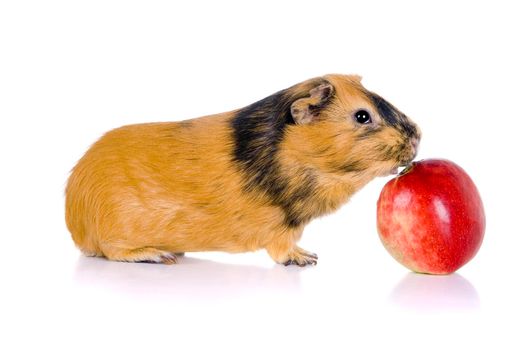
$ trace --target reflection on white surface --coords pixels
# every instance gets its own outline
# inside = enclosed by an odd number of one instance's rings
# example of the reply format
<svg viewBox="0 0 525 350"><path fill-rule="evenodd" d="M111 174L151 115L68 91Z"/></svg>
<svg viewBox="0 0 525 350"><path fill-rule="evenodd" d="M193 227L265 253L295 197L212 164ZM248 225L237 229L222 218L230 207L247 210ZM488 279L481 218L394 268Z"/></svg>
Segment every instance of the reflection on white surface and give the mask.
<svg viewBox="0 0 525 350"><path fill-rule="evenodd" d="M139 263L130 263L109 261L102 258L91 258L80 256L75 271L75 281L86 287L109 289L121 294L132 295L139 297L155 295L176 296L182 296L186 299L205 297L210 298L230 298L245 295L252 295L256 291L263 292L275 289L295 293L300 290L300 278L301 268L288 268L278 265L268 268L253 266L228 264L190 257L183 257L180 264L170 265Z"/></svg>
<svg viewBox="0 0 525 350"><path fill-rule="evenodd" d="M456 311L474 311L479 309L480 305L480 299L475 288L467 279L456 273L449 275L442 276L436 275L427 275L410 272L402 278L392 291L388 300L395 305L410 310L425 312Z"/></svg>

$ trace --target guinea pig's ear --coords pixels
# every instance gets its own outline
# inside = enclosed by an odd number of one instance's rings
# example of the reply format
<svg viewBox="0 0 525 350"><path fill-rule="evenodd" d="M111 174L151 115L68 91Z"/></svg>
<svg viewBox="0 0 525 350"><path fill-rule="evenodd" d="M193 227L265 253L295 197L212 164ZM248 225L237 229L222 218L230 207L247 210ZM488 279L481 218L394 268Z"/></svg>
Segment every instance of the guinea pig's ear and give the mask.
<svg viewBox="0 0 525 350"><path fill-rule="evenodd" d="M327 82L319 85L309 91L310 97L301 98L293 102L291 106L291 114L296 124L307 124L315 120L315 118L334 93L334 89L332 85Z"/></svg>

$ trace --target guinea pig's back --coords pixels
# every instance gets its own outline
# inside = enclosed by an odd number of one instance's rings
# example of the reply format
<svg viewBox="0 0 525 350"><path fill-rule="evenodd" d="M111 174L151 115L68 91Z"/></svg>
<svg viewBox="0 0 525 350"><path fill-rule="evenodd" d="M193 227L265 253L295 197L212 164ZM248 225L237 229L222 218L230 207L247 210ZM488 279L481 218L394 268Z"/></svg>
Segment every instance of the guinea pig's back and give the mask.
<svg viewBox="0 0 525 350"><path fill-rule="evenodd" d="M210 202L210 179L225 178L231 170L229 155L231 151L230 133L226 116L212 116L182 122L141 124L125 126L108 132L90 148L73 169L66 188L66 222L76 245L87 255L101 255L100 241L123 239L122 235L135 235L136 237L128 236L124 239L139 239L141 232L160 232L167 223L163 222L164 218L172 218L187 211L199 203Z"/></svg>

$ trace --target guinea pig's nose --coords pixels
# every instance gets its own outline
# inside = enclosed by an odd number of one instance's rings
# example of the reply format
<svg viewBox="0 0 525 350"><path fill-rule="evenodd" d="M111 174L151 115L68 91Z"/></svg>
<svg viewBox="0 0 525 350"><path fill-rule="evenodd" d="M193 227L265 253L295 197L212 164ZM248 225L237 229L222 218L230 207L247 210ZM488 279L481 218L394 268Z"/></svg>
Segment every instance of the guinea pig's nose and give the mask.
<svg viewBox="0 0 525 350"><path fill-rule="evenodd" d="M412 151L415 158L416 155L418 150L419 142L419 138L416 138L414 137L410 139L410 143L412 148Z"/></svg>

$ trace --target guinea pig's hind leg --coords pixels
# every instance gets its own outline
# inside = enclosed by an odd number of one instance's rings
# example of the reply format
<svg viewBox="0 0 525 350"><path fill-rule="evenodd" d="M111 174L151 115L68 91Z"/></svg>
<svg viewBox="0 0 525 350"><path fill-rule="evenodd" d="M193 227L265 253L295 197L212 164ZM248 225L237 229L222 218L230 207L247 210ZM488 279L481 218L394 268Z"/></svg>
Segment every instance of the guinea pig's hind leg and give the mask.
<svg viewBox="0 0 525 350"><path fill-rule="evenodd" d="M108 259L117 261L134 262L160 263L167 264L173 264L177 263L177 255L180 256L179 254L164 251L156 248L150 247L145 247L133 249L125 249L114 247L104 247L104 254Z"/></svg>

